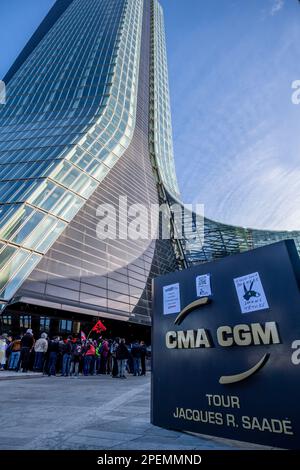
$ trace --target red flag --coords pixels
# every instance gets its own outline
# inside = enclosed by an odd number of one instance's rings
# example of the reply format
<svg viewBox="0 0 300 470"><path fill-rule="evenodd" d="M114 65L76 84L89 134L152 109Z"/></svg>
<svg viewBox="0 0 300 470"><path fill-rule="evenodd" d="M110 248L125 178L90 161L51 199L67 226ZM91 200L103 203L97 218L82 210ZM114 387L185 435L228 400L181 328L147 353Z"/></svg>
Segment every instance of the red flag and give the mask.
<svg viewBox="0 0 300 470"><path fill-rule="evenodd" d="M86 336L84 332L82 330L81 333L81 341L85 341L86 340Z"/></svg>
<svg viewBox="0 0 300 470"><path fill-rule="evenodd" d="M102 331L106 331L106 328L100 320L99 320L92 329L92 331L95 331L97 333L101 333Z"/></svg>

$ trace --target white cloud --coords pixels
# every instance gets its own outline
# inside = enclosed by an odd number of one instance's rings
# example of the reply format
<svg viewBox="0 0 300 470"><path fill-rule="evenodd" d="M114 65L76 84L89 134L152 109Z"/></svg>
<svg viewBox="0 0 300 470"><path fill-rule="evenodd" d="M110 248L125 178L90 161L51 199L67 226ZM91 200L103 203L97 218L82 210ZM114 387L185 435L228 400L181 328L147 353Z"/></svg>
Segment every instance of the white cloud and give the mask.
<svg viewBox="0 0 300 470"><path fill-rule="evenodd" d="M271 10L270 12L272 16L273 16L279 12L284 6L284 0L274 0L272 5Z"/></svg>
<svg viewBox="0 0 300 470"><path fill-rule="evenodd" d="M175 103L180 111L174 115L176 162L180 184L185 202L204 203L207 217L234 225L265 229L299 229L300 213L300 193L299 189L300 171L299 159L300 151L300 137L298 128L300 107L292 105L290 98L290 76L296 76L296 65L300 58L297 46L300 31L289 24L289 29L282 28L271 52L268 47L253 47L254 41L246 35L233 45L228 40L225 55L222 47L216 52L212 45L209 57L198 56L195 67L195 56L191 54L191 64L186 60L185 69L189 79L180 81ZM209 62L211 55L214 61Z"/></svg>
<svg viewBox="0 0 300 470"><path fill-rule="evenodd" d="M269 19L257 22L261 11L257 8L254 16L248 15L240 29L232 32L217 22L193 31L193 37L187 35L182 42L172 50L171 82L176 92L172 94L174 115L173 120L177 172L183 198L186 203L204 203L206 216L212 219L235 225L263 229L286 230L300 230L300 136L299 129L300 105L296 106L291 103L291 81L299 75L300 52L298 47L300 36L297 16L289 16L288 3L284 2L286 17L276 25L270 18L271 1L267 1ZM207 44L198 52L190 46L197 40L197 44ZM253 25L257 28L255 37L248 32ZM182 57L186 58L182 71Z"/></svg>

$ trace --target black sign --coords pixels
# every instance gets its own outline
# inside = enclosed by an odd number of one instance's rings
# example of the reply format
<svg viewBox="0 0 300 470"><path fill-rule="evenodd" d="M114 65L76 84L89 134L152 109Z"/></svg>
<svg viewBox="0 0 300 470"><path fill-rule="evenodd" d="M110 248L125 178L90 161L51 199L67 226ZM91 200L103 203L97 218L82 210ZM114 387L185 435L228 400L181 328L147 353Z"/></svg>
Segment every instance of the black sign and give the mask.
<svg viewBox="0 0 300 470"><path fill-rule="evenodd" d="M300 443L300 261L293 241L289 240L223 259L216 262L199 265L184 271L172 273L154 280L153 303L153 372L152 395L152 424L166 428L189 431L283 448L300 449Z"/></svg>

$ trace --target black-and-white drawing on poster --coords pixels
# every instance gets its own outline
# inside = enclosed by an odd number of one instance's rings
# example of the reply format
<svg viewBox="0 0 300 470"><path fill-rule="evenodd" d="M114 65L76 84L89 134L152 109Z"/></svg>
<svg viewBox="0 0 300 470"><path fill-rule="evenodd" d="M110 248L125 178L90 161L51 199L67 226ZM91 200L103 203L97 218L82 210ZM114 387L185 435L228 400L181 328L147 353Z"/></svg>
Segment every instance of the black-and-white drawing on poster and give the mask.
<svg viewBox="0 0 300 470"><path fill-rule="evenodd" d="M178 313L181 311L180 294L180 288L179 283L178 283L166 286L163 287L163 311L164 315Z"/></svg>
<svg viewBox="0 0 300 470"><path fill-rule="evenodd" d="M211 291L211 278L210 274L206 274L204 275L200 275L196 277L196 285L197 297L206 297L211 296L212 292Z"/></svg>
<svg viewBox="0 0 300 470"><path fill-rule="evenodd" d="M250 274L234 279L235 286L242 313L248 313L259 310L268 309L269 307L263 287L258 271L254 273Z"/></svg>

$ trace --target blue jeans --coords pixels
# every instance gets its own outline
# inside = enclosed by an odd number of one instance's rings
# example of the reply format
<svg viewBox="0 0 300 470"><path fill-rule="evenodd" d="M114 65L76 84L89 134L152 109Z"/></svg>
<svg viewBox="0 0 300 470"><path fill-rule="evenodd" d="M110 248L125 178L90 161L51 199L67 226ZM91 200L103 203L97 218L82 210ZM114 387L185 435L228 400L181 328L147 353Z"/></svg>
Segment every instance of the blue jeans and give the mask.
<svg viewBox="0 0 300 470"><path fill-rule="evenodd" d="M133 359L133 363L134 375L140 375L140 358L138 358L134 357Z"/></svg>
<svg viewBox="0 0 300 470"><path fill-rule="evenodd" d="M79 374L79 364L80 366L79 360L72 360L70 369L70 373L71 377L73 375L78 376Z"/></svg>
<svg viewBox="0 0 300 470"><path fill-rule="evenodd" d="M16 351L11 353L9 365L9 369L17 369L20 357L20 351Z"/></svg>
<svg viewBox="0 0 300 470"><path fill-rule="evenodd" d="M97 356L99 357L96 357L95 364L95 370L96 374L100 374L101 366L101 356Z"/></svg>
<svg viewBox="0 0 300 470"><path fill-rule="evenodd" d="M124 377L125 375L125 371L127 360L128 359L124 359L120 360L118 358L118 367L119 377Z"/></svg>
<svg viewBox="0 0 300 470"><path fill-rule="evenodd" d="M90 370L92 361L93 361L93 357L92 355L88 355L84 357L84 363L83 372L85 376L89 375Z"/></svg>
<svg viewBox="0 0 300 470"><path fill-rule="evenodd" d="M35 352L35 359L33 369L35 371L42 371L43 366L43 362L44 354L43 352Z"/></svg>
<svg viewBox="0 0 300 470"><path fill-rule="evenodd" d="M62 364L62 375L67 376L69 376L70 372L71 359L71 355L69 354L64 354Z"/></svg>
<svg viewBox="0 0 300 470"><path fill-rule="evenodd" d="M48 375L56 375L56 370L57 356L57 352L52 352L50 353L49 362L49 371Z"/></svg>

